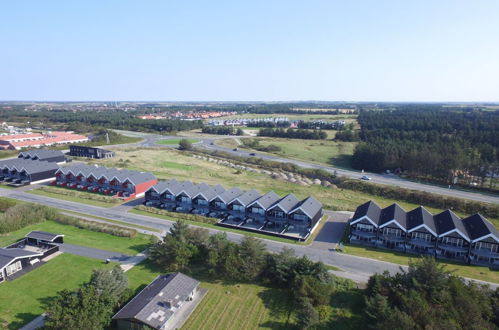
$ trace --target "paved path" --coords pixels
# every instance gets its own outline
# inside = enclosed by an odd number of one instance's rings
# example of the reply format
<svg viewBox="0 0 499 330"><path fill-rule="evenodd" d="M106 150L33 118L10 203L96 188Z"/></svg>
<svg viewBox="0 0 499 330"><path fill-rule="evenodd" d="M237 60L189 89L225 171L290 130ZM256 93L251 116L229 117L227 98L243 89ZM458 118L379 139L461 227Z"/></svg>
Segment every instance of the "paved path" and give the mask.
<svg viewBox="0 0 499 330"><path fill-rule="evenodd" d="M400 272L401 267L405 269L408 267L382 261L350 255L332 251L312 246L307 246L262 239L265 244L268 251L279 253L285 247L292 249L297 256L306 255L314 261L321 261L327 264L335 266L345 270L347 276L350 273L371 275L377 273L382 273L387 270L392 274ZM0 196L6 196L24 201L42 204L58 208L64 210L73 211L98 217L116 220L133 225L139 225L160 230L163 232L168 232L174 222L153 217L124 212L120 211L52 198L44 196L20 192L0 188ZM244 234L229 232L225 232L229 240L239 242L244 238ZM222 230L212 229L207 229L211 233L219 232ZM493 288L498 287L499 285L494 283L490 283Z"/></svg>
<svg viewBox="0 0 499 330"><path fill-rule="evenodd" d="M292 159L285 158L251 150L243 150L239 149L235 152L233 149L220 146L215 143L215 140L229 138L242 138L239 136L215 136L211 137L191 136L202 141L196 146L209 150L218 150L233 155L243 157L251 157L250 153L254 153L255 157L280 162L293 163L301 167L310 168L322 169L331 173L336 172L338 175L357 179L366 174L372 178L372 182L382 184L390 185L398 187L423 191L449 196L485 202L495 203L499 203L499 195L493 195L485 194L478 192L471 192L460 190L441 187L428 184L414 182L406 180L394 175L389 175L356 171L337 168L331 166L318 164ZM142 142L136 144L144 147L171 148L177 146L159 145L155 142L160 139L177 138L179 136L163 136L155 134L127 131L115 130L124 135L144 138Z"/></svg>
<svg viewBox="0 0 499 330"><path fill-rule="evenodd" d="M325 211L325 213L328 217L320 232L319 233L309 247L313 248L326 250L333 251L337 248L338 243L340 243L348 221L352 216L354 212L346 212L342 211L338 212L329 211Z"/></svg>
<svg viewBox="0 0 499 330"><path fill-rule="evenodd" d="M86 257L97 259L105 261L109 259L111 261L120 262L126 262L127 259L131 258L131 256L122 253L105 250L89 247L64 243L60 245L60 251L67 253L76 255Z"/></svg>

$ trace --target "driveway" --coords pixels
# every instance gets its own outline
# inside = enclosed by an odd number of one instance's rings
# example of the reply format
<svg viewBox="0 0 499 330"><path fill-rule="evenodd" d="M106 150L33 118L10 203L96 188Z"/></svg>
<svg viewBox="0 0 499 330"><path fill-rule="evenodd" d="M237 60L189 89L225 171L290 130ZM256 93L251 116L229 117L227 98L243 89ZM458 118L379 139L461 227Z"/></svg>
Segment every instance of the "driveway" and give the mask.
<svg viewBox="0 0 499 330"><path fill-rule="evenodd" d="M336 249L338 244L341 240L344 232L346 228L348 220L353 216L353 212L341 211L325 211L325 213L328 217L320 232L319 233L309 247L320 249L332 251Z"/></svg>
<svg viewBox="0 0 499 330"><path fill-rule="evenodd" d="M86 257L97 259L104 260L110 259L111 261L120 262L124 262L131 257L123 253L104 250L88 247L76 245L65 243L62 244L60 244L60 251L67 253L76 255Z"/></svg>

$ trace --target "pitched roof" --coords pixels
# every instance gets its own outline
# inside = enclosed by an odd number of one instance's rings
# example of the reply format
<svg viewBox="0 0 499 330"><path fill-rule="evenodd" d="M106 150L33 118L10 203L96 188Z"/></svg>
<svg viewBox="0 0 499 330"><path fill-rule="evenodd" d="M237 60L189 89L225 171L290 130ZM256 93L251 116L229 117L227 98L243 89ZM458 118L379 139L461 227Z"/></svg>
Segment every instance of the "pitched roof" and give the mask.
<svg viewBox="0 0 499 330"><path fill-rule="evenodd" d="M291 193L281 199L270 208L269 207L269 211L271 208L278 207L283 211L287 213L298 205L301 202Z"/></svg>
<svg viewBox="0 0 499 330"><path fill-rule="evenodd" d="M378 224L380 219L381 213L381 208L373 201L369 201L357 207L352 219L352 222L365 216L366 216L372 221L376 224Z"/></svg>
<svg viewBox="0 0 499 330"><path fill-rule="evenodd" d="M298 204L296 208L295 208L290 212L288 213L292 213L300 209L303 213L305 213L310 219L314 218L316 214L322 210L322 205L318 200L311 196L309 196Z"/></svg>
<svg viewBox="0 0 499 330"><path fill-rule="evenodd" d="M24 250L25 249L15 248L0 248L0 270L1 270L12 262L18 259L30 257L42 256L44 254L43 253Z"/></svg>
<svg viewBox="0 0 499 330"><path fill-rule="evenodd" d="M88 165L84 164L78 164L74 165L61 167L58 172L65 174L71 173L76 176L80 174L88 178L91 175L98 179L104 177L108 180L112 180L113 178L117 178L121 183L128 179L131 183L136 185L138 184L156 179L154 175L148 172L141 172L132 170L124 169L109 168L101 166Z"/></svg>
<svg viewBox="0 0 499 330"><path fill-rule="evenodd" d="M281 199L275 192L271 191L270 191L259 198L249 205L250 206L256 203L260 205L264 210L266 210L275 203L279 201Z"/></svg>
<svg viewBox="0 0 499 330"><path fill-rule="evenodd" d="M406 211L401 208L397 203L395 203L381 210L379 225L382 226L387 223L393 220L394 220L401 226L406 230L407 228L407 216Z"/></svg>
<svg viewBox="0 0 499 330"><path fill-rule="evenodd" d="M238 201L244 206L247 206L261 197L260 193L256 190L255 189L251 189L238 196L229 202L230 203L237 200Z"/></svg>
<svg viewBox="0 0 499 330"><path fill-rule="evenodd" d="M64 154L59 150L38 149L32 149L34 150L23 151L19 153L18 157L20 157L24 158L28 157L32 158L36 156L39 160L43 160L56 157L63 157L64 159Z"/></svg>
<svg viewBox="0 0 499 330"><path fill-rule="evenodd" d="M464 236L465 239L469 240L468 234L466 228L461 220L455 213L450 210L446 210L436 215L434 215L434 219L438 235L440 236L455 230L459 231Z"/></svg>
<svg viewBox="0 0 499 330"><path fill-rule="evenodd" d="M240 189L237 187L235 187L228 190L226 190L217 196L220 200L227 204L235 198L242 195L244 192Z"/></svg>
<svg viewBox="0 0 499 330"><path fill-rule="evenodd" d="M133 298L120 310L113 316L113 319L134 319L146 324L155 329L159 329L171 318L174 313L174 309L178 308L188 297L195 288L199 285L199 281L193 279L181 273L173 273L168 275L160 275L151 283Z"/></svg>
<svg viewBox="0 0 499 330"><path fill-rule="evenodd" d="M29 175L42 172L49 171L53 170L55 172L59 167L58 165L52 162L43 161L37 160L33 160L21 158L16 158L0 161L0 169L7 169L11 171L15 169L16 171L20 172L24 170Z"/></svg>
<svg viewBox="0 0 499 330"><path fill-rule="evenodd" d="M173 185L178 184L178 183L179 182L174 179L170 179L172 180L164 181L160 181L149 189L150 190L154 190L160 194L164 193L167 189Z"/></svg>
<svg viewBox="0 0 499 330"><path fill-rule="evenodd" d="M200 183L202 184L195 184L181 191L183 192L190 198L192 198L198 194L199 192L203 192L208 190L212 187L211 186L205 183Z"/></svg>
<svg viewBox="0 0 499 330"><path fill-rule="evenodd" d="M220 184L215 186L209 188L209 189L202 191L198 193L193 197L197 197L201 196L207 200L208 201L210 201L225 191L225 188L221 185Z"/></svg>
<svg viewBox="0 0 499 330"><path fill-rule="evenodd" d="M64 235L60 234L55 234L43 231L32 231L25 236L25 237L30 238L52 242L53 241L57 238L60 237L64 237Z"/></svg>
<svg viewBox="0 0 499 330"><path fill-rule="evenodd" d="M420 206L412 210L407 213L407 224L406 229L410 231L420 227L424 226L437 237L437 232L434 220L433 219L433 215L429 212L424 208L424 207Z"/></svg>
<svg viewBox="0 0 499 330"><path fill-rule="evenodd" d="M499 239L499 234L496 228L491 223L478 213L470 216L462 220L463 223L471 240L474 241L484 237L491 234L495 236L498 241Z"/></svg>

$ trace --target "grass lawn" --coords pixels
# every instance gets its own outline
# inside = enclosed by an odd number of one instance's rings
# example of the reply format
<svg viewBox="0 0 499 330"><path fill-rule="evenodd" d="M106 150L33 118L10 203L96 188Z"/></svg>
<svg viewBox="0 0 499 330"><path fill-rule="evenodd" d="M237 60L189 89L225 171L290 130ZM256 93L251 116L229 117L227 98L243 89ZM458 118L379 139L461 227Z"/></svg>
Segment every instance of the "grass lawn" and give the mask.
<svg viewBox="0 0 499 330"><path fill-rule="evenodd" d="M156 142L157 144L164 145L178 145L181 139L163 139L165 140L160 140ZM196 139L187 139L191 144L194 143L200 142L200 140Z"/></svg>
<svg viewBox="0 0 499 330"><path fill-rule="evenodd" d="M405 254L401 252L383 250L349 244L345 244L344 251L347 254L355 255L388 262L395 263L403 265L407 265L411 259L420 258L415 255ZM485 267L475 266L438 260L440 263L445 265L448 270L454 271L456 275L490 282L499 283L499 271L490 269L491 268Z"/></svg>
<svg viewBox="0 0 499 330"><path fill-rule="evenodd" d="M26 192L33 194L59 199L80 203L101 207L105 207L107 208L116 206L121 204L123 201L119 199L115 199L112 203L96 200L88 199L91 198L96 198L100 196L99 194L93 193L64 188L60 187L56 187L50 186L51 191L46 191L39 189L35 189ZM75 196L64 195L70 191ZM90 198L85 198L81 196L87 196ZM57 192L60 191L60 193Z"/></svg>
<svg viewBox="0 0 499 330"><path fill-rule="evenodd" d="M271 152L273 154L289 158L324 164L346 168L350 168L350 162L357 142L338 142L330 140L313 140L297 139L271 138L263 137L258 139L260 145L265 147L271 145L279 146L281 151ZM237 147L237 142L233 139L229 138L216 141L217 144L231 148Z"/></svg>
<svg viewBox="0 0 499 330"><path fill-rule="evenodd" d="M204 299L189 318L182 328L183 330L194 329L258 329L262 328L271 329L294 329L295 309L290 303L289 295L282 289L269 287L253 284L225 282L214 279L203 269L194 269L185 273L200 281L200 286L209 290ZM362 291L349 287L348 282L344 287L333 294L329 308L332 318L317 329L352 329L356 322L358 322L361 310L359 305L362 301ZM137 291L141 289L152 281L157 275L168 273L160 269L148 260L139 264L127 272L130 288Z"/></svg>
<svg viewBox="0 0 499 330"><path fill-rule="evenodd" d="M46 221L38 224L34 224L4 235L0 235L0 246L5 246L22 238L28 233L33 230L40 230L65 235L64 242L79 245L97 248L112 251L124 253L130 255L135 255L147 248L150 244L150 236L138 233L135 238L130 238L114 236L109 234L82 229L69 225L61 224L51 221Z"/></svg>
<svg viewBox="0 0 499 330"><path fill-rule="evenodd" d="M104 267L109 268L115 266L112 264L105 264L101 261L94 259L67 254L63 254L46 263L46 264L12 281L5 282L0 285L0 318L8 323L8 329L18 329L25 324L44 312L44 307L57 292L66 289L74 290L84 282L88 281L93 269Z"/></svg>
<svg viewBox="0 0 499 330"><path fill-rule="evenodd" d="M263 193L272 190L281 195L285 195L292 192L299 198L304 198L311 195L321 201L325 209L336 210L354 211L359 205L369 200L374 200L380 207L385 207L395 202L399 203L405 210L411 210L420 205L346 189L335 189L316 185L304 186L281 180L271 179L268 175L235 170L225 166L192 157L189 153L168 149L158 150L154 148L129 148L125 149L115 149L117 154L115 158L94 161L93 163L113 167L118 163L120 158L127 161L129 169L152 172L161 180L173 178L177 180L189 180L199 183L204 182L208 184L221 184L227 188L238 186L242 189L256 189ZM431 212L437 213L443 210L424 206ZM457 213L461 216L469 216L467 215Z"/></svg>

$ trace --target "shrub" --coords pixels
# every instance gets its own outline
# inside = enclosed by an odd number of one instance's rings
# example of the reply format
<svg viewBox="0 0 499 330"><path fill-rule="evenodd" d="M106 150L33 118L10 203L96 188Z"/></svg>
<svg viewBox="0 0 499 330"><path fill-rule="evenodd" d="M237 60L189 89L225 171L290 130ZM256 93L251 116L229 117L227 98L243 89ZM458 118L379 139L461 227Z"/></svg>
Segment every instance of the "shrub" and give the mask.
<svg viewBox="0 0 499 330"><path fill-rule="evenodd" d="M80 219L73 217L59 214L51 220L59 223L73 226L82 229L109 234L115 236L132 238L136 236L137 232L135 229L125 228L115 225L110 224L91 221Z"/></svg>
<svg viewBox="0 0 499 330"><path fill-rule="evenodd" d="M92 193L87 193L74 190L56 187L43 186L37 189L43 191L50 193L62 195L72 197L101 202L108 203L116 203L116 199L110 196L101 195Z"/></svg>
<svg viewBox="0 0 499 330"><path fill-rule="evenodd" d="M8 233L25 227L32 224L38 223L55 218L58 215L56 210L45 206L34 204L18 204L6 209L5 213L0 215L0 233Z"/></svg>
<svg viewBox="0 0 499 330"><path fill-rule="evenodd" d="M11 207L17 204L16 201L6 198L0 198L0 212L4 212Z"/></svg>
<svg viewBox="0 0 499 330"><path fill-rule="evenodd" d="M161 209L155 207L151 207L140 205L135 208L138 210L143 211L154 214L160 215L169 216L173 218L180 219L197 222L211 224L215 224L219 221L217 219L203 216L194 214L182 213L173 212Z"/></svg>

